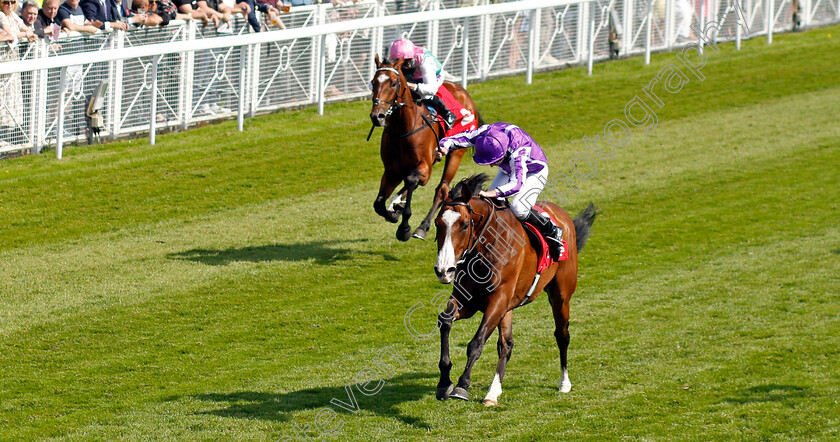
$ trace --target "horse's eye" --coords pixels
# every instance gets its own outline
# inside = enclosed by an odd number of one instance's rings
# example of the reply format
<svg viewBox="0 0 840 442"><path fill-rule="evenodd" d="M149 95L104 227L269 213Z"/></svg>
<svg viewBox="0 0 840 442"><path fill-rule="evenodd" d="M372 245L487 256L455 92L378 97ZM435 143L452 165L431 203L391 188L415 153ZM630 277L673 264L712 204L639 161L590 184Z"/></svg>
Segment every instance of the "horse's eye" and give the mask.
<svg viewBox="0 0 840 442"><path fill-rule="evenodd" d="M462 227L461 228L462 231L466 231L468 229L469 225L468 223L463 223Z"/></svg>
<svg viewBox="0 0 840 442"><path fill-rule="evenodd" d="M392 81L391 86L395 88L396 88L397 84L397 81Z"/></svg>

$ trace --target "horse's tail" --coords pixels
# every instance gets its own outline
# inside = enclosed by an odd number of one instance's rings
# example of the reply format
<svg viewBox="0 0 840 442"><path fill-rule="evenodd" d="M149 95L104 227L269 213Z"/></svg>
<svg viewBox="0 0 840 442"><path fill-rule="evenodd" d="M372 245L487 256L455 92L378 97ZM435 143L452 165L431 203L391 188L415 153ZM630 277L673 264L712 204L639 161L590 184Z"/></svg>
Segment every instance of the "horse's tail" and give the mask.
<svg viewBox="0 0 840 442"><path fill-rule="evenodd" d="M583 248L590 233L590 229L598 213L597 209L591 201L588 206L573 219L576 235L576 239L577 251L580 252Z"/></svg>

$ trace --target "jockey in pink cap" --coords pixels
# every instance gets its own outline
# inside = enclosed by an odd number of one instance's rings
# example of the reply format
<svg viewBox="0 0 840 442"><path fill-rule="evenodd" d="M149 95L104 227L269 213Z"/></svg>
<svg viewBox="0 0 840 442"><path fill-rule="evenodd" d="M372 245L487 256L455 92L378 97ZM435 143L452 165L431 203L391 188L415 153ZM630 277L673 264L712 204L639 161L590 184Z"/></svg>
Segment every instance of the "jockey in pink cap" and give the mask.
<svg viewBox="0 0 840 442"><path fill-rule="evenodd" d="M488 191L480 191L479 196L491 198L511 197L510 208L517 218L537 227L549 243L552 258L556 260L563 254L562 229L555 225L549 218L533 208L548 179L548 169L547 160L540 146L524 131L515 125L499 122L482 126L477 129L441 139L436 154L437 159L455 149L475 147L474 161L480 165L498 166L499 170Z"/></svg>
<svg viewBox="0 0 840 442"><path fill-rule="evenodd" d="M439 97L435 95L444 82L444 72L441 64L426 48L415 46L412 41L406 38L401 38L393 43L389 52L391 63L403 58L402 70L408 82L408 87L420 96L421 100L431 105L443 118L448 128L452 127L458 119L445 105Z"/></svg>

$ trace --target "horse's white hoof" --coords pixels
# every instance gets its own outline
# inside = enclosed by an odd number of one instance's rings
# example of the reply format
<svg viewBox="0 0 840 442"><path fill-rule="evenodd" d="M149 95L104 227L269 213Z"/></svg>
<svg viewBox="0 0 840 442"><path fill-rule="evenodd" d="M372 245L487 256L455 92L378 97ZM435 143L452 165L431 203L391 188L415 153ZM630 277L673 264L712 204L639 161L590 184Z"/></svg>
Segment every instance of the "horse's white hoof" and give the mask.
<svg viewBox="0 0 840 442"><path fill-rule="evenodd" d="M564 381L560 383L559 388L559 392L564 393L568 393L571 391L572 385L569 381Z"/></svg>
<svg viewBox="0 0 840 442"><path fill-rule="evenodd" d="M484 399L482 402L485 407L497 406L498 405L498 401L493 399Z"/></svg>

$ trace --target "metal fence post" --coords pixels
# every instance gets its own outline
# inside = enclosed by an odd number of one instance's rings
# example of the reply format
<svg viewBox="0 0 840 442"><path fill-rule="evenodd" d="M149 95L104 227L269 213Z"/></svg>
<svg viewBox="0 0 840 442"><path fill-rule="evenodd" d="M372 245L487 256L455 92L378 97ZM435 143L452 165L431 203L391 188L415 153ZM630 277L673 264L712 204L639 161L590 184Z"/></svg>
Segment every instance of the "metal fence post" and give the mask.
<svg viewBox="0 0 840 442"><path fill-rule="evenodd" d="M528 44L528 55L526 73L526 84L532 84L533 71L539 57L539 51L535 48L539 43L537 38L538 32L538 28L541 24L539 19L532 19L537 18L540 13L539 9L530 10L531 18L531 26L529 27Z"/></svg>
<svg viewBox="0 0 840 442"><path fill-rule="evenodd" d="M741 39L743 20L742 14L738 11L736 11L736 40L735 44L736 50L741 50ZM736 8L740 8L740 5L736 4Z"/></svg>
<svg viewBox="0 0 840 442"><path fill-rule="evenodd" d="M468 80L468 67L470 32L470 20L467 16L464 20L462 35L462 52L463 53L461 70L462 74L461 86L465 89L467 88Z"/></svg>
<svg viewBox="0 0 840 442"><path fill-rule="evenodd" d="M439 20L433 20L428 23L429 47L431 53L436 54L438 53L439 27ZM440 0L433 0L429 6L428 10L432 11L436 11L440 10Z"/></svg>
<svg viewBox="0 0 840 442"><path fill-rule="evenodd" d="M181 99L183 103L182 125L182 129L186 130L189 126L192 117L193 105L194 70L195 52L192 51L182 54L183 65L182 63L182 75L180 84L181 88ZM195 20L191 20L186 23L187 28L185 34L185 40L194 40L196 35Z"/></svg>
<svg viewBox="0 0 840 442"><path fill-rule="evenodd" d="M246 59L248 51L247 46L240 46L239 75L240 78L239 87L238 114L237 119L237 127L240 132L244 131L245 93L246 95L246 65L247 61Z"/></svg>
<svg viewBox="0 0 840 442"><path fill-rule="evenodd" d="M646 15L647 19L646 33L645 40L645 49L644 64L650 64L652 37L653 15L653 10L654 4L656 0L650 0L647 2L648 6Z"/></svg>
<svg viewBox="0 0 840 442"><path fill-rule="evenodd" d="M67 71L68 67L62 67L60 73L60 83L59 102L56 131L57 132L56 141L56 158L60 160L63 155L63 138L64 126L65 106L68 78Z"/></svg>
<svg viewBox="0 0 840 442"><path fill-rule="evenodd" d="M162 56L161 54L157 56L153 56L152 63L151 101L150 106L150 126L149 141L151 145L155 145L156 131L157 98L158 92L158 70L159 62Z"/></svg>
<svg viewBox="0 0 840 442"><path fill-rule="evenodd" d="M320 44L319 43L320 52L320 62L318 66L317 85L317 89L318 115L324 115L325 86L326 76L326 58L325 41L326 35L323 34L319 36Z"/></svg>
<svg viewBox="0 0 840 442"><path fill-rule="evenodd" d="M765 6L767 14L766 20L767 24L766 26L767 34L767 43L772 44L773 31L774 25L774 13L773 15L774 4L773 0L766 0Z"/></svg>
<svg viewBox="0 0 840 442"><path fill-rule="evenodd" d="M110 103L108 115L109 123L107 126L111 131L111 139L116 139L120 133L121 129L122 114L121 109L123 89L123 81L124 77L123 72L124 64L124 60L116 60L110 64L111 68L111 74L109 80L109 97ZM114 47L121 50L124 46L126 31L119 30L115 34Z"/></svg>
<svg viewBox="0 0 840 442"><path fill-rule="evenodd" d="M33 101L37 103L35 111L32 115L35 120L33 125L36 131L34 143L30 153L37 154L41 152L41 148L46 144L46 128L48 115L47 110L48 74L48 70L38 70L34 76L38 78L38 82L33 90L36 96ZM40 50L38 54L38 58L46 58L49 56L50 44L48 40L40 40Z"/></svg>
<svg viewBox="0 0 840 442"><path fill-rule="evenodd" d="M592 74L593 67L593 63L595 39L595 16L596 6L591 2L588 3L589 7L589 24L588 35L589 39L588 44L588 51L587 72L588 76Z"/></svg>

